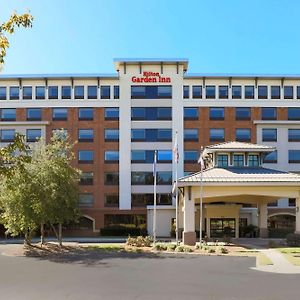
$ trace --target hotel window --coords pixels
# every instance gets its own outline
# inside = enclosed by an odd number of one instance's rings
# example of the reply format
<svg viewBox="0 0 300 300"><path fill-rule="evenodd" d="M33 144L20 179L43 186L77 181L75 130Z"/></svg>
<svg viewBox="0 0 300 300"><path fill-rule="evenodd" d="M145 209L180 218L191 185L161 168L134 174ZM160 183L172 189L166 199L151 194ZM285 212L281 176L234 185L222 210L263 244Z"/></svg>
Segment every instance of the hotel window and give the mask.
<svg viewBox="0 0 300 300"><path fill-rule="evenodd" d="M88 99L97 99L98 93L98 87L96 86L88 86L87 89L88 95Z"/></svg>
<svg viewBox="0 0 300 300"><path fill-rule="evenodd" d="M120 95L120 88L117 84L117 86L114 86L114 99L119 99Z"/></svg>
<svg viewBox="0 0 300 300"><path fill-rule="evenodd" d="M254 99L254 86L245 86L245 98L248 99Z"/></svg>
<svg viewBox="0 0 300 300"><path fill-rule="evenodd" d="M281 87L279 86L271 86L271 99L280 99L280 96L281 92L280 94Z"/></svg>
<svg viewBox="0 0 300 300"><path fill-rule="evenodd" d="M23 94L23 99L30 100L28 99L32 99L32 87L30 86L25 86L22 88Z"/></svg>
<svg viewBox="0 0 300 300"><path fill-rule="evenodd" d="M119 195L117 194L107 194L106 196L105 194L104 205L106 207L118 207L119 205Z"/></svg>
<svg viewBox="0 0 300 300"><path fill-rule="evenodd" d="M198 118L198 108L196 107L185 107L184 110L184 120L197 120Z"/></svg>
<svg viewBox="0 0 300 300"><path fill-rule="evenodd" d="M291 142L300 142L300 129L288 129L288 141Z"/></svg>
<svg viewBox="0 0 300 300"><path fill-rule="evenodd" d="M172 130L170 129L157 129L157 141L171 141L172 139Z"/></svg>
<svg viewBox="0 0 300 300"><path fill-rule="evenodd" d="M131 109L131 120L171 120L172 118L172 108L166 107L159 107L161 108L155 107L146 107L148 108L142 107L135 107Z"/></svg>
<svg viewBox="0 0 300 300"><path fill-rule="evenodd" d="M160 120L172 120L172 108L166 107L160 107L158 108L157 109L157 119Z"/></svg>
<svg viewBox="0 0 300 300"><path fill-rule="evenodd" d="M14 140L15 134L15 130L13 129L3 129L1 130L0 131L0 141L3 142L13 142Z"/></svg>
<svg viewBox="0 0 300 300"><path fill-rule="evenodd" d="M27 138L26 137L27 142L35 142L41 138L41 129L27 129L26 132L26 136Z"/></svg>
<svg viewBox="0 0 300 300"><path fill-rule="evenodd" d="M61 95L62 99L71 99L71 86L62 86L61 89Z"/></svg>
<svg viewBox="0 0 300 300"><path fill-rule="evenodd" d="M79 129L78 132L78 141L81 142L93 142L94 138L94 133L93 129Z"/></svg>
<svg viewBox="0 0 300 300"><path fill-rule="evenodd" d="M290 198L288 199L289 205L289 207L295 207L296 205L296 199L294 198Z"/></svg>
<svg viewBox="0 0 300 300"><path fill-rule="evenodd" d="M297 99L300 99L300 86L297 86Z"/></svg>
<svg viewBox="0 0 300 300"><path fill-rule="evenodd" d="M118 162L119 160L119 151L105 151L105 156L104 154L105 159L105 162Z"/></svg>
<svg viewBox="0 0 300 300"><path fill-rule="evenodd" d="M68 136L68 130L63 128L59 128L61 129L52 129L52 134L53 138L54 136L61 140L67 140Z"/></svg>
<svg viewBox="0 0 300 300"><path fill-rule="evenodd" d="M134 163L145 163L146 161L146 151L144 150L132 150L131 153L131 162ZM153 161L153 156L152 158L152 163Z"/></svg>
<svg viewBox="0 0 300 300"><path fill-rule="evenodd" d="M2 87L4 86L0 87L0 100L6 100L7 98L7 94L6 96L7 91L6 87Z"/></svg>
<svg viewBox="0 0 300 300"><path fill-rule="evenodd" d="M144 207L148 205L153 205L154 197L154 195L152 194L132 194L131 197L131 202L133 207ZM157 201L157 205L171 205L172 203L172 195L170 194L157 194L157 198L156 196Z"/></svg>
<svg viewBox="0 0 300 300"><path fill-rule="evenodd" d="M83 164L92 164L94 159L94 152L91 150L79 150L78 153L78 163Z"/></svg>
<svg viewBox="0 0 300 300"><path fill-rule="evenodd" d="M198 141L198 129L184 129L184 141Z"/></svg>
<svg viewBox="0 0 300 300"><path fill-rule="evenodd" d="M45 99L45 90L46 92L45 86L36 86L35 93L36 93L35 98L38 99Z"/></svg>
<svg viewBox="0 0 300 300"><path fill-rule="evenodd" d="M284 86L284 99L293 99L294 95L293 94L293 86Z"/></svg>
<svg viewBox="0 0 300 300"><path fill-rule="evenodd" d="M48 89L48 98L51 99L58 99L58 86L49 86Z"/></svg>
<svg viewBox="0 0 300 300"><path fill-rule="evenodd" d="M209 130L210 136L210 141L213 142L220 141L224 141L225 139L225 132L223 128L213 128Z"/></svg>
<svg viewBox="0 0 300 300"><path fill-rule="evenodd" d="M273 151L273 152L266 154L266 155L263 159L263 163L277 163L277 151Z"/></svg>
<svg viewBox="0 0 300 300"><path fill-rule="evenodd" d="M251 130L248 128L237 128L235 134L236 132L236 141L247 142L251 141Z"/></svg>
<svg viewBox="0 0 300 300"><path fill-rule="evenodd" d="M236 167L240 167L244 166L244 155L242 154L234 154L233 157L233 166Z"/></svg>
<svg viewBox="0 0 300 300"><path fill-rule="evenodd" d="M16 119L16 109L14 108L6 108L4 109L5 108L1 109L1 121L15 121Z"/></svg>
<svg viewBox="0 0 300 300"><path fill-rule="evenodd" d="M259 155L255 154L249 154L248 157L248 166L251 167L258 167L259 165Z"/></svg>
<svg viewBox="0 0 300 300"><path fill-rule="evenodd" d="M105 108L105 120L118 120L119 118L119 108Z"/></svg>
<svg viewBox="0 0 300 300"><path fill-rule="evenodd" d="M119 173L117 172L110 172L108 173L104 173L104 179L105 185L119 185Z"/></svg>
<svg viewBox="0 0 300 300"><path fill-rule="evenodd" d="M153 185L153 173L151 172L131 172L131 184L134 185ZM158 180L157 181L158 183Z"/></svg>
<svg viewBox="0 0 300 300"><path fill-rule="evenodd" d="M79 206L82 207L92 207L94 202L94 197L92 193L83 193L79 194Z"/></svg>
<svg viewBox="0 0 300 300"><path fill-rule="evenodd" d="M206 98L210 99L214 99L216 96L215 90L215 86L206 86Z"/></svg>
<svg viewBox="0 0 300 300"><path fill-rule="evenodd" d="M42 109L40 108L28 108L27 111L27 121L40 121L42 118Z"/></svg>
<svg viewBox="0 0 300 300"><path fill-rule="evenodd" d="M157 153L157 162L160 163L171 163L172 161L172 151L170 150L158 150Z"/></svg>
<svg viewBox="0 0 300 300"><path fill-rule="evenodd" d="M110 99L110 86L101 86L100 89L101 95L101 99Z"/></svg>
<svg viewBox="0 0 300 300"><path fill-rule="evenodd" d="M146 130L144 129L132 129L131 132L131 141L145 141L146 137Z"/></svg>
<svg viewBox="0 0 300 300"><path fill-rule="evenodd" d="M242 91L241 86L234 85L233 87L232 85L232 98L235 99L241 99L242 93Z"/></svg>
<svg viewBox="0 0 300 300"><path fill-rule="evenodd" d="M157 184L160 185L171 185L172 183L172 172L170 171L158 171L157 174Z"/></svg>
<svg viewBox="0 0 300 300"><path fill-rule="evenodd" d="M268 128L263 128L262 131L262 141L275 141L276 143L277 139L277 130L276 128L266 129Z"/></svg>
<svg viewBox="0 0 300 300"><path fill-rule="evenodd" d="M289 163L300 163L300 150L290 150L289 149L288 154Z"/></svg>
<svg viewBox="0 0 300 300"><path fill-rule="evenodd" d="M131 86L131 99L171 99L172 97L172 86Z"/></svg>
<svg viewBox="0 0 300 300"><path fill-rule="evenodd" d="M52 111L52 119L56 121L66 121L68 118L68 112L67 108L53 108Z"/></svg>
<svg viewBox="0 0 300 300"><path fill-rule="evenodd" d="M273 107L263 107L261 111L261 116L262 120L276 120L277 118L277 108Z"/></svg>
<svg viewBox="0 0 300 300"><path fill-rule="evenodd" d="M268 97L268 87L266 86L258 86L258 99L267 99Z"/></svg>
<svg viewBox="0 0 300 300"><path fill-rule="evenodd" d="M105 129L105 141L119 141L119 129Z"/></svg>
<svg viewBox="0 0 300 300"><path fill-rule="evenodd" d="M210 120L224 120L225 116L225 111L224 107L213 107L209 108L209 116Z"/></svg>
<svg viewBox="0 0 300 300"><path fill-rule="evenodd" d="M78 119L81 120L93 120L94 114L93 108L79 108L78 111Z"/></svg>
<svg viewBox="0 0 300 300"><path fill-rule="evenodd" d="M228 86L219 86L219 98L222 99L228 99Z"/></svg>
<svg viewBox="0 0 300 300"><path fill-rule="evenodd" d="M135 108L131 108L131 119L134 120L146 120L146 108L140 107L133 107Z"/></svg>
<svg viewBox="0 0 300 300"><path fill-rule="evenodd" d="M189 86L188 85L184 85L183 88L183 97L184 99L188 99L189 97Z"/></svg>
<svg viewBox="0 0 300 300"><path fill-rule="evenodd" d="M249 107L236 107L235 110L235 119L238 120L250 120L251 118L251 108Z"/></svg>
<svg viewBox="0 0 300 300"><path fill-rule="evenodd" d="M300 120L300 108L298 107L289 107L288 110L288 120Z"/></svg>
<svg viewBox="0 0 300 300"><path fill-rule="evenodd" d="M228 155L226 154L218 154L217 157L217 166L220 167L228 167Z"/></svg>
<svg viewBox="0 0 300 300"><path fill-rule="evenodd" d="M199 156L199 152L196 150L185 150L184 153L184 162L187 163L193 163L198 161Z"/></svg>
<svg viewBox="0 0 300 300"><path fill-rule="evenodd" d="M202 98L202 86L197 85L193 85L192 88L192 98L194 99L198 99Z"/></svg>
<svg viewBox="0 0 300 300"><path fill-rule="evenodd" d="M93 172L82 172L80 175L80 180L79 184L82 185L93 185Z"/></svg>
<svg viewBox="0 0 300 300"><path fill-rule="evenodd" d="M84 86L75 86L74 89L74 98L77 99L84 99Z"/></svg>
<svg viewBox="0 0 300 300"><path fill-rule="evenodd" d="M19 98L20 88L15 86L14 87L10 87L10 100L18 100Z"/></svg>

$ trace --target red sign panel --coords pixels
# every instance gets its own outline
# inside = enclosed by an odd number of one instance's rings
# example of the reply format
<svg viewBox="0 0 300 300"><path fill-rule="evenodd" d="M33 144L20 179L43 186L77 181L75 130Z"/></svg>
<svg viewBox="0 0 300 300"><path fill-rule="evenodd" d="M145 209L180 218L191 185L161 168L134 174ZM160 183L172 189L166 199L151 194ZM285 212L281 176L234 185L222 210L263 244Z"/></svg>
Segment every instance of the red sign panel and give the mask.
<svg viewBox="0 0 300 300"><path fill-rule="evenodd" d="M169 83L171 82L171 78L162 76L161 75L159 72L145 72L147 71L143 72L143 76L139 77L135 76L132 77L132 82L137 83Z"/></svg>

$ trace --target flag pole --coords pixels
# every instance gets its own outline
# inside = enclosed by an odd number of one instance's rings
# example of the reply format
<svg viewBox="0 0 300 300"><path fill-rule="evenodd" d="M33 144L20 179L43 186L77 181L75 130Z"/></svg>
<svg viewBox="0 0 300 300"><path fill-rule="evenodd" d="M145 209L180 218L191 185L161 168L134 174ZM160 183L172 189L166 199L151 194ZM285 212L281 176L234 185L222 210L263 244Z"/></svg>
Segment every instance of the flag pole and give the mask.
<svg viewBox="0 0 300 300"><path fill-rule="evenodd" d="M200 250L202 247L202 232L203 208L203 171L204 167L203 154L203 148L201 145L201 151L199 161L201 170L200 168L200 216L199 223L200 221L199 228L199 242Z"/></svg>
<svg viewBox="0 0 300 300"><path fill-rule="evenodd" d="M175 161L175 197L176 205L175 203L176 209L176 219L175 217L176 223L176 245L178 245L179 241L178 226L179 222L178 217L178 153L179 155L178 150L178 133L176 130L175 143L175 155L174 153Z"/></svg>
<svg viewBox="0 0 300 300"><path fill-rule="evenodd" d="M156 206L157 202L156 192L156 188L157 174L156 170L157 156L157 150L155 150L154 153L154 162L153 167L154 185L154 200L153 217L153 242L155 245L156 241Z"/></svg>

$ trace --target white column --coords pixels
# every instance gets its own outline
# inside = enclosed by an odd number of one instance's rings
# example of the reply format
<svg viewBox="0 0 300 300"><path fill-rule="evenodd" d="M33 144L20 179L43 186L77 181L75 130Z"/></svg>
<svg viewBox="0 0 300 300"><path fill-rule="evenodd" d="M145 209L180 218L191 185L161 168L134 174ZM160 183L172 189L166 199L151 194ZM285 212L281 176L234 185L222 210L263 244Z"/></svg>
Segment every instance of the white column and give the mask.
<svg viewBox="0 0 300 300"><path fill-rule="evenodd" d="M267 222L268 216L267 208L267 204L263 203L260 203L258 207L259 213L258 220L258 224L260 233L260 237L263 238L267 238L268 236Z"/></svg>
<svg viewBox="0 0 300 300"><path fill-rule="evenodd" d="M184 225L183 238L183 243L186 245L195 245L196 241L195 222L195 203L194 198L189 195L188 190L188 188L184 188L184 208L183 213L184 211L183 220Z"/></svg>
<svg viewBox="0 0 300 300"><path fill-rule="evenodd" d="M300 197L296 198L296 233L299 233L300 235Z"/></svg>

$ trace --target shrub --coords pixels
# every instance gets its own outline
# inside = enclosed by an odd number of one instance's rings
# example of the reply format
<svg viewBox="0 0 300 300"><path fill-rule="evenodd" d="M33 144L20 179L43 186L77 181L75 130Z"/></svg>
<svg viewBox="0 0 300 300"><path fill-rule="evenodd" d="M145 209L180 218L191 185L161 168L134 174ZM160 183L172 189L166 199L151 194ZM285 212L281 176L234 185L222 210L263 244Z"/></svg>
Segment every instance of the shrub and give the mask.
<svg viewBox="0 0 300 300"><path fill-rule="evenodd" d="M188 252L187 253L193 252L193 249L189 247L184 247L184 252Z"/></svg>
<svg viewBox="0 0 300 300"><path fill-rule="evenodd" d="M228 252L229 252L227 248L221 247L220 250L221 253L224 254L228 254Z"/></svg>
<svg viewBox="0 0 300 300"><path fill-rule="evenodd" d="M213 248L210 248L208 251L208 253L215 253L217 251Z"/></svg>
<svg viewBox="0 0 300 300"><path fill-rule="evenodd" d="M299 247L300 245L300 234L293 233L289 233L291 234L288 234L286 238L286 242L289 247Z"/></svg>
<svg viewBox="0 0 300 300"><path fill-rule="evenodd" d="M163 251L167 250L167 245L160 243L156 243L158 244L155 244L153 248L155 248L153 249L159 251Z"/></svg>
<svg viewBox="0 0 300 300"><path fill-rule="evenodd" d="M126 242L126 245L138 247L150 247L152 242L152 240L150 236L142 237L144 236L132 237L129 236Z"/></svg>
<svg viewBox="0 0 300 300"><path fill-rule="evenodd" d="M177 246L176 248L176 252L184 252L184 246Z"/></svg>
<svg viewBox="0 0 300 300"><path fill-rule="evenodd" d="M145 236L146 234L146 230L144 229L139 228L135 227L125 226L114 225L106 227L105 227L101 229L101 236L129 236L127 235L134 236L141 236L139 235Z"/></svg>
<svg viewBox="0 0 300 300"><path fill-rule="evenodd" d="M177 246L176 244L168 244L167 246L167 250L170 251L175 251L175 250Z"/></svg>

